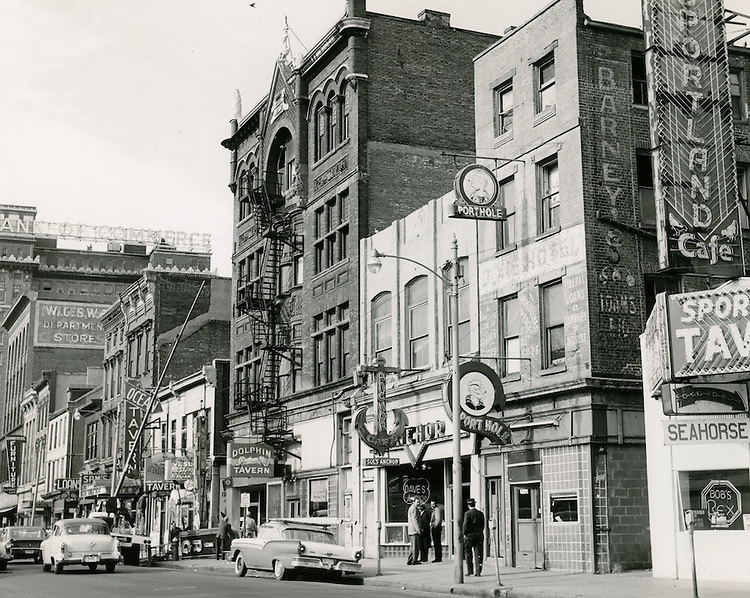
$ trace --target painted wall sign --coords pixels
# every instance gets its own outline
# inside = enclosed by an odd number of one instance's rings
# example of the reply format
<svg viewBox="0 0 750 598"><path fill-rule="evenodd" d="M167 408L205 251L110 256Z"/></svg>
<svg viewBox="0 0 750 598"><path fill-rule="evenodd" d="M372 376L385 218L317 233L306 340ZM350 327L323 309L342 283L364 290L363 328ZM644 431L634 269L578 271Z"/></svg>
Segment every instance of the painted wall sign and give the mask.
<svg viewBox="0 0 750 598"><path fill-rule="evenodd" d="M105 336L101 322L101 317L110 305L90 303L37 300L37 313L35 331L35 342L38 346L95 349L104 349Z"/></svg>
<svg viewBox="0 0 750 598"><path fill-rule="evenodd" d="M313 191L316 193L340 177L349 170L348 162L348 158L344 157L318 176L313 179Z"/></svg>
<svg viewBox="0 0 750 598"><path fill-rule="evenodd" d="M740 276L744 269L735 169L735 156L728 74L728 56L723 15L724 9L722 0L645 0L644 5L644 29L648 51L647 70L651 140L655 150L654 165L659 257L661 267L682 266L697 272L718 273L729 277Z"/></svg>
<svg viewBox="0 0 750 598"><path fill-rule="evenodd" d="M230 442L228 448L229 457L228 462L228 470L229 476L234 478L239 477L258 479L273 478L274 455L274 451L272 447L263 443L248 443Z"/></svg>
<svg viewBox="0 0 750 598"><path fill-rule="evenodd" d="M727 283L715 289L667 296L667 303L671 366L674 380L699 375L737 374L750 371L750 278L741 278Z"/></svg>
<svg viewBox="0 0 750 598"><path fill-rule="evenodd" d="M458 172L454 179L454 189L456 200L452 206L450 217L480 220L504 220L506 216L505 206L498 205L499 195L499 185L494 173L486 167L479 164L471 164Z"/></svg>
<svg viewBox="0 0 750 598"><path fill-rule="evenodd" d="M501 412L505 405L505 397L500 378L493 369L483 363L471 361L460 364L459 369L459 380L461 429L488 438L492 444L508 444L511 439L511 431L504 421L499 418L489 415L491 411ZM452 404L451 399L452 381L448 380L444 388L444 406L448 417L452 420Z"/></svg>
<svg viewBox="0 0 750 598"><path fill-rule="evenodd" d="M664 445L679 445L696 444L750 442L750 419L744 418L719 419L715 418L701 418L691 419L671 419L663 422L664 440Z"/></svg>

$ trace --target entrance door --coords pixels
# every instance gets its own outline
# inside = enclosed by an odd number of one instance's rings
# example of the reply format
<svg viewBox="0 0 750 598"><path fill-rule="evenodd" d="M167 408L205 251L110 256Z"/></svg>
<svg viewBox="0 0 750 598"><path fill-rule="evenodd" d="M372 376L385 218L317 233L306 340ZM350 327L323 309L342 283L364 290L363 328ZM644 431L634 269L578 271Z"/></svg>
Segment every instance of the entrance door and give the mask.
<svg viewBox="0 0 750 598"><path fill-rule="evenodd" d="M504 560L505 555L504 544L504 529L502 505L502 478L498 477L491 477L486 480L488 532L488 546L485 554L491 557L497 557ZM494 524L494 530L489 524L489 520L492 520Z"/></svg>
<svg viewBox="0 0 750 598"><path fill-rule="evenodd" d="M540 486L537 482L532 484L512 485L511 490L513 542L513 549L514 563L515 567L538 568L543 568L543 548L540 495Z"/></svg>
<svg viewBox="0 0 750 598"><path fill-rule="evenodd" d="M376 558L378 549L377 524L377 515L375 511L374 491L366 489L363 493L363 510L362 508L364 538L365 554L371 558Z"/></svg>

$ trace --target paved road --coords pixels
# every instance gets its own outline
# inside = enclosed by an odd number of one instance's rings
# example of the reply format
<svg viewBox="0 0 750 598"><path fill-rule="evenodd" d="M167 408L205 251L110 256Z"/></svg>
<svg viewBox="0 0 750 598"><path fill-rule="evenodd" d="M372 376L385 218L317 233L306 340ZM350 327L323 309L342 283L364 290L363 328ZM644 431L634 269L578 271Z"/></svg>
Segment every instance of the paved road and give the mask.
<svg viewBox="0 0 750 598"><path fill-rule="evenodd" d="M361 585L361 580L346 580L338 583L321 581L278 581L274 579L251 577L239 578L231 573L179 570L160 568L135 567L119 565L115 573L108 574L102 570L91 572L81 567L69 567L60 575L43 572L41 565L21 562L9 564L7 570L0 573L0 598L221 598L233 596L268 598L295 596L303 596L307 598L388 598L405 595L402 591ZM410 592L409 596L430 596L422 592Z"/></svg>

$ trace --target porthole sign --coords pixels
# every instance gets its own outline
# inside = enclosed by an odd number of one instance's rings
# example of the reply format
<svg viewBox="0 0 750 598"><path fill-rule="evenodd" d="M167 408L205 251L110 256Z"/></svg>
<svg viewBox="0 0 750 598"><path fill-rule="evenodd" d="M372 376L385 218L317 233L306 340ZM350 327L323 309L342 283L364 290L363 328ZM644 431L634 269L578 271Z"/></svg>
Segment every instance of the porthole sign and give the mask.
<svg viewBox="0 0 750 598"><path fill-rule="evenodd" d="M459 171L454 180L454 188L456 199L452 207L450 217L455 218L482 220L506 220L506 215L505 207L498 205L499 195L499 184L493 172L485 166L478 164L472 164Z"/></svg>
<svg viewBox="0 0 750 598"><path fill-rule="evenodd" d="M742 513L741 494L730 480L711 480L704 488L701 493L701 505L711 529L728 529Z"/></svg>

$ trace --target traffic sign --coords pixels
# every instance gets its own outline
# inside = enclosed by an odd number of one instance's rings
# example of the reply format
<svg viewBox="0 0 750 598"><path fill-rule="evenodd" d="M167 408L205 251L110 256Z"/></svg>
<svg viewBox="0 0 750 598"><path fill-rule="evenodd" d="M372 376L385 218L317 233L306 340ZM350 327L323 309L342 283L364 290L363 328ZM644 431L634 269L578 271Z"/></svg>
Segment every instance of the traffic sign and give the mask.
<svg viewBox="0 0 750 598"><path fill-rule="evenodd" d="M729 480L712 480L706 485L701 493L701 506L705 511L711 528L728 528L742 514L741 495L735 486Z"/></svg>
<svg viewBox="0 0 750 598"><path fill-rule="evenodd" d="M400 464L399 458L377 457L364 458L364 466L396 466Z"/></svg>

